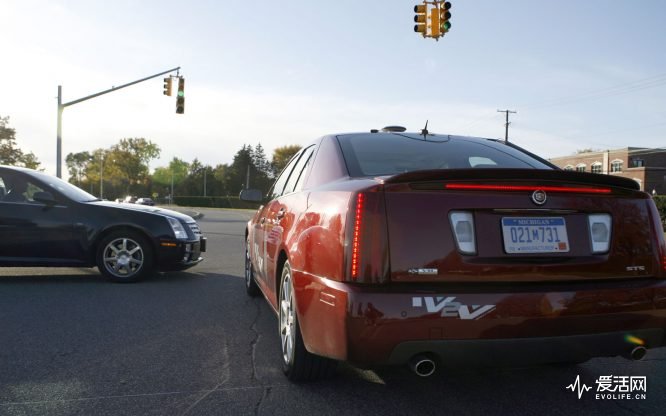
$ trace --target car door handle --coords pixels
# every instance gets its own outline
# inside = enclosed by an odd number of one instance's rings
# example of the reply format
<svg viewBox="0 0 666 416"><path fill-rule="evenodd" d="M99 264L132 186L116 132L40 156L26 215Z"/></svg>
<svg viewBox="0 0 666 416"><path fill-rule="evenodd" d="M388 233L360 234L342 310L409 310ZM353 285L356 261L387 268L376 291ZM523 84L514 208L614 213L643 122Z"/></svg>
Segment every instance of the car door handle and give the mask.
<svg viewBox="0 0 666 416"><path fill-rule="evenodd" d="M276 216L277 220L278 220L282 219L285 215L286 212L284 208L282 208L277 212Z"/></svg>

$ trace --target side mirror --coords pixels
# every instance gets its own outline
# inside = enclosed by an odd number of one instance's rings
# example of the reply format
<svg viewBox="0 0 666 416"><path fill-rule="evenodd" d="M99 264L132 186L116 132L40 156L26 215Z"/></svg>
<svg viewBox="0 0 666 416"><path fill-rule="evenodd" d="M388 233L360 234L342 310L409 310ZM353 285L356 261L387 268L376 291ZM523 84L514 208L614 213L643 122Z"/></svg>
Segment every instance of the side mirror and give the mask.
<svg viewBox="0 0 666 416"><path fill-rule="evenodd" d="M56 201L52 194L49 192L35 192L33 196L33 200L39 202L43 203L47 205L55 205Z"/></svg>
<svg viewBox="0 0 666 416"><path fill-rule="evenodd" d="M262 202L263 196L262 198L262 193L260 190L256 189L245 189L240 192L239 199L243 201L252 202Z"/></svg>

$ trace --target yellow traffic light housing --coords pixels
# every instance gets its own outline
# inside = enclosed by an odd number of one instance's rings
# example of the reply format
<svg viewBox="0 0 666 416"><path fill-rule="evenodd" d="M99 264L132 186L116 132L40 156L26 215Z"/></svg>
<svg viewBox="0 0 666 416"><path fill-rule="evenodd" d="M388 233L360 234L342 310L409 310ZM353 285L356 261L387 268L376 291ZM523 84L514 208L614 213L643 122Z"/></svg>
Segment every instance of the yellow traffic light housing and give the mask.
<svg viewBox="0 0 666 416"><path fill-rule="evenodd" d="M423 4L414 6L414 13L415 11L414 22L416 23L414 26L414 32L421 33L425 38L426 34L426 21L427 7L425 1Z"/></svg>
<svg viewBox="0 0 666 416"><path fill-rule="evenodd" d="M439 7L434 7L430 9L429 22L428 26L429 32L430 37L437 39L441 36L440 19Z"/></svg>
<svg viewBox="0 0 666 416"><path fill-rule="evenodd" d="M452 2L444 0L424 0L422 4L414 6L414 10L415 14L414 19L415 24L414 31L421 34L425 38L433 38L437 40L448 32L451 26L449 20L451 16L450 10Z"/></svg>
<svg viewBox="0 0 666 416"><path fill-rule="evenodd" d="M164 78L164 89L163 94L169 96L173 95L172 94L172 81L171 77L166 77L168 78Z"/></svg>
<svg viewBox="0 0 666 416"><path fill-rule="evenodd" d="M440 31L442 36L448 32L451 26L449 19L451 18L451 14L449 11L451 7L451 3L447 1L440 4L440 22L439 20L440 27Z"/></svg>
<svg viewBox="0 0 666 416"><path fill-rule="evenodd" d="M176 103L176 113L179 114L184 114L185 99L184 96L184 84L185 82L183 77L182 76L178 78L178 89Z"/></svg>

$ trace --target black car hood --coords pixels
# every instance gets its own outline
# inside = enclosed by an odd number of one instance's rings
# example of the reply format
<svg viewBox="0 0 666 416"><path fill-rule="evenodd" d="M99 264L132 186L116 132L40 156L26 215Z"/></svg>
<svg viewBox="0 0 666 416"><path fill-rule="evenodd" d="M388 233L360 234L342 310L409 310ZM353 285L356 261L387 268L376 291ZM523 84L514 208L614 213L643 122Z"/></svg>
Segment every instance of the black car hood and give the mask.
<svg viewBox="0 0 666 416"><path fill-rule="evenodd" d="M137 211L172 217L187 222L194 222L194 220L191 216L171 210L158 207L127 203L122 203L107 201L93 201L88 204L99 206L102 206L117 209L133 211Z"/></svg>

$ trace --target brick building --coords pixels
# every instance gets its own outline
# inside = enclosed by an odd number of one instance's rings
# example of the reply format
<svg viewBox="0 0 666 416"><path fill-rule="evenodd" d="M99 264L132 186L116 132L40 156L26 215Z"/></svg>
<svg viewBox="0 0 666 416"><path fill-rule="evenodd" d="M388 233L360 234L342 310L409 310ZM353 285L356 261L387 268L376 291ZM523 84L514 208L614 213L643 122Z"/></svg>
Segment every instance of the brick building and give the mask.
<svg viewBox="0 0 666 416"><path fill-rule="evenodd" d="M653 190L660 195L666 195L666 149L629 147L625 148L602 151L580 153L575 155L551 158L550 162L563 169L620 176L632 179L639 183L642 190L649 192Z"/></svg>

